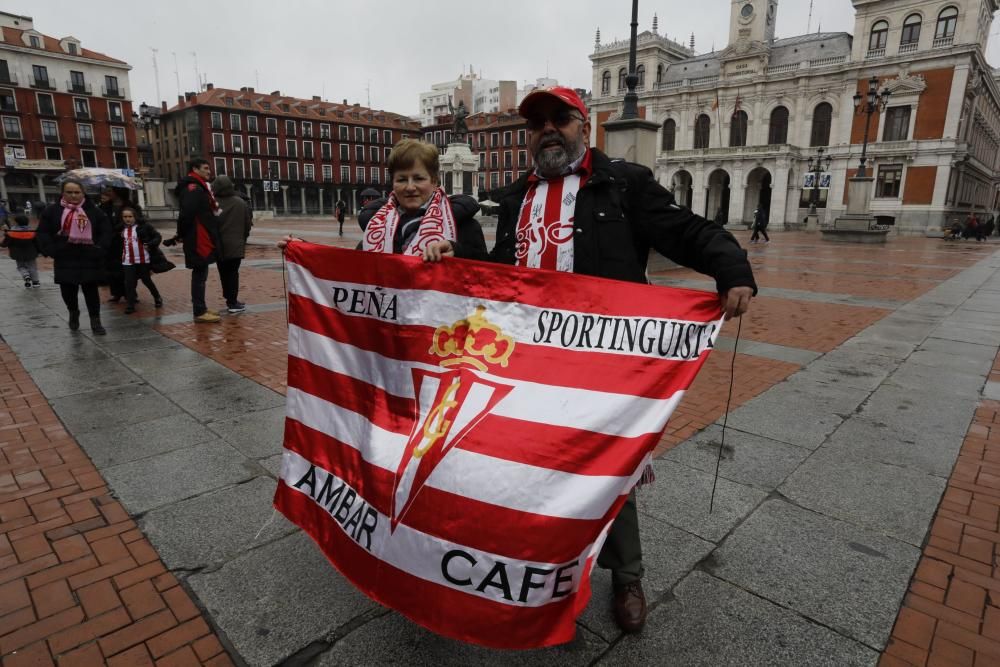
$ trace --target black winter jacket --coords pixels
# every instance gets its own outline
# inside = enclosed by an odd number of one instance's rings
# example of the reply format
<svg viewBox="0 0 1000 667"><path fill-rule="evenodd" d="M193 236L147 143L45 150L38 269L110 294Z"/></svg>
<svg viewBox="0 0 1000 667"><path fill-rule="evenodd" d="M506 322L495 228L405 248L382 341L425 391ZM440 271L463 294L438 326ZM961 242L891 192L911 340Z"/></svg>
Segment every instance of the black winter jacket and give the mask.
<svg viewBox="0 0 1000 667"><path fill-rule="evenodd" d="M0 247L8 248L10 256L14 261L30 261L36 259L39 254L36 243L36 230L20 227L15 227L10 230L5 232L3 237L0 241Z"/></svg>
<svg viewBox="0 0 1000 667"><path fill-rule="evenodd" d="M646 273L649 252L652 248L672 261L713 277L720 294L733 287L746 286L757 290L752 271L745 252L732 235L720 226L676 204L671 193L658 183L649 169L640 165L611 159L596 149L591 149L592 174L579 192L575 209L574 258L574 273L642 283L647 282ZM490 194L499 204L496 245L490 255L491 260L509 264L515 263L516 229L521 205L528 187L528 173L509 186Z"/></svg>
<svg viewBox="0 0 1000 667"><path fill-rule="evenodd" d="M179 181L175 191L175 195L179 203L180 210L177 222L177 235L183 244L186 268L192 268L206 266L218 261L221 244L219 233L219 220L212 210L211 199L207 190L198 180L190 176L186 176Z"/></svg>
<svg viewBox="0 0 1000 667"><path fill-rule="evenodd" d="M61 235L61 229L63 209L60 204L52 204L46 207L41 216L36 238L39 249L42 254L54 259L54 275L56 284L80 284L100 282L105 278L105 258L112 241L111 225L103 212L88 200L83 207L93 226L93 245L80 245L68 243L68 237Z"/></svg>
<svg viewBox="0 0 1000 667"><path fill-rule="evenodd" d="M489 258L482 229L478 221L475 217L480 209L478 202L468 195L451 195L449 199L456 222L457 239L453 244L456 257L470 259L485 260ZM358 221L364 231L372 216L387 202L385 198L368 203L358 214ZM394 241L394 252L400 252L401 242L400 234L402 225L398 225L396 232L396 237Z"/></svg>

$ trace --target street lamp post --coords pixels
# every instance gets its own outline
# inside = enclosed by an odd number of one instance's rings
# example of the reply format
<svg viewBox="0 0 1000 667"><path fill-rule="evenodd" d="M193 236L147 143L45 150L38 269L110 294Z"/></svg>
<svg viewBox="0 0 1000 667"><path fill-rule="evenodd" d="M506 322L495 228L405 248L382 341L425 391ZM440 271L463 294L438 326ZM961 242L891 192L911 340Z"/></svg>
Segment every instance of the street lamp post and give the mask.
<svg viewBox="0 0 1000 667"><path fill-rule="evenodd" d="M815 215L817 211L817 207L819 203L819 187L822 174L828 169L833 159L828 155L824 157L825 148L821 147L817 149L817 155L810 160L807 171L813 175L813 185L810 196L809 215Z"/></svg>
<svg viewBox="0 0 1000 667"><path fill-rule="evenodd" d="M629 57L629 68L626 78L627 91L623 103L623 109L620 119L627 120L639 118L638 107L638 96L636 89L639 78L637 72L636 62L638 13L638 0L633 0Z"/></svg>
<svg viewBox="0 0 1000 667"><path fill-rule="evenodd" d="M866 157L871 117L876 111L880 112L885 109L888 103L891 93L888 89L884 88L879 93L878 88L879 81L877 77L873 75L868 82L868 90L866 96L858 92L853 96L856 113L865 115L865 126L862 151L858 173L859 179L867 176L866 167L867 157Z"/></svg>
<svg viewBox="0 0 1000 667"><path fill-rule="evenodd" d="M265 201L265 209L273 211L271 207L271 201L270 196L271 190L274 180L274 173L273 168L269 167L266 174L267 182L265 189L264 187Z"/></svg>

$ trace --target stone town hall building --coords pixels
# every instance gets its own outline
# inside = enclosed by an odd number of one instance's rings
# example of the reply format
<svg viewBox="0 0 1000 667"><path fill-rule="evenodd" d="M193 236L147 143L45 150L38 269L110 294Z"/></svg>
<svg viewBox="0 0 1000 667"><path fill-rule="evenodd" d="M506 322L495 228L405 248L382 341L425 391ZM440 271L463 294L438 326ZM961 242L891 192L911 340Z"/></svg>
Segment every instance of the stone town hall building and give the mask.
<svg viewBox="0 0 1000 667"><path fill-rule="evenodd" d="M732 0L729 45L723 50L702 55L651 30L639 35L637 68L640 78L640 106L647 118L660 124L656 177L674 192L678 200L706 217L749 223L757 206L768 212L773 228L804 221L813 187L806 187L809 161L821 146L833 158L819 193L819 220L829 222L846 210L846 181L856 173L865 129L864 116L855 113L854 94L867 92L872 75L892 93L886 110L871 116L868 173L876 178L870 205L872 213L904 233L924 233L974 209L997 210L1000 185L1000 81L983 54L999 0L852 0L856 12L854 33L817 33L775 40L774 31L778 0ZM603 145L601 123L620 111L625 89L628 41L601 45L598 33L593 62L594 144Z"/></svg>

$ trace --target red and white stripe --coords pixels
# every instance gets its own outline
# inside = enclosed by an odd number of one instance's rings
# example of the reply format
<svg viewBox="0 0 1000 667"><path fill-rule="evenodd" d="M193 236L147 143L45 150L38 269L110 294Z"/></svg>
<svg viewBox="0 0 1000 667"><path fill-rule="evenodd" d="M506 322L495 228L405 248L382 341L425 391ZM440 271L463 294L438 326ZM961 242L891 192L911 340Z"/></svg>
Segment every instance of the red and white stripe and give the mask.
<svg viewBox="0 0 1000 667"><path fill-rule="evenodd" d="M130 265L145 264L149 262L149 257L144 245L138 237L137 229L137 225L124 225L122 232L123 244L122 265Z"/></svg>
<svg viewBox="0 0 1000 667"><path fill-rule="evenodd" d="M436 265L403 256L365 254L297 242L288 246L290 326L285 452L275 505L315 539L336 567L366 594L440 634L493 647L524 648L562 643L573 639L576 617L588 603L590 570L613 518L643 471L669 417L708 354L689 360L632 353L576 349L531 342L540 311L704 323L719 321L718 297L551 272L451 260ZM504 388L498 403L471 422L460 407L447 414L470 425L462 437L428 454L429 468L412 451L430 421L428 398L457 372L429 351L435 328L467 318L477 307L515 343L508 365L461 371L462 382L483 389L481 404L494 386ZM394 320L375 309L348 308L335 294L378 287L383 299L395 297Z"/></svg>
<svg viewBox="0 0 1000 667"><path fill-rule="evenodd" d="M576 200L581 184L581 174L570 174L558 179L537 181L532 183L522 203L516 230L515 264L521 266L569 272L573 272L574 250L573 240Z"/></svg>

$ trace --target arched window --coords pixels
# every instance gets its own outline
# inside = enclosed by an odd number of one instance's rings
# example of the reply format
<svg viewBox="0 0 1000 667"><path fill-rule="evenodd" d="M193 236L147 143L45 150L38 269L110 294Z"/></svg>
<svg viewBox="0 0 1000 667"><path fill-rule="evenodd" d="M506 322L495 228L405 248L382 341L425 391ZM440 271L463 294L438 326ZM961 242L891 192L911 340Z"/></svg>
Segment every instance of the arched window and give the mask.
<svg viewBox="0 0 1000 667"><path fill-rule="evenodd" d="M741 146L745 146L747 141L747 137L748 117L745 111L739 110L732 115L730 129L730 136L729 145L732 147Z"/></svg>
<svg viewBox="0 0 1000 667"><path fill-rule="evenodd" d="M900 43L901 45L915 45L919 42L922 20L921 16L917 14L911 14L904 20Z"/></svg>
<svg viewBox="0 0 1000 667"><path fill-rule="evenodd" d="M618 91L621 92L627 88L626 83L626 77L627 73L626 68L620 68L618 74Z"/></svg>
<svg viewBox="0 0 1000 667"><path fill-rule="evenodd" d="M935 34L935 39L939 39L954 38L957 25L958 9L954 7L948 7L939 12Z"/></svg>
<svg viewBox="0 0 1000 667"><path fill-rule="evenodd" d="M638 65L636 71L638 78L637 89L643 89L645 85L645 75L646 69L644 65Z"/></svg>
<svg viewBox="0 0 1000 667"><path fill-rule="evenodd" d="M606 69L602 75L601 86L601 91L604 96L610 94L611 84L611 72Z"/></svg>
<svg viewBox="0 0 1000 667"><path fill-rule="evenodd" d="M668 119L663 123L662 148L663 151L674 151L676 142L676 122L672 119Z"/></svg>
<svg viewBox="0 0 1000 667"><path fill-rule="evenodd" d="M869 51L877 50L886 48L887 42L889 25L887 21L880 20L873 25L871 30L869 44Z"/></svg>
<svg viewBox="0 0 1000 667"><path fill-rule="evenodd" d="M768 145L787 144L789 111L785 106L779 106L772 111L770 118Z"/></svg>
<svg viewBox="0 0 1000 667"><path fill-rule="evenodd" d="M709 116L705 114L700 114L696 120L695 126L694 149L703 149L709 147L709 143L711 124Z"/></svg>
<svg viewBox="0 0 1000 667"><path fill-rule="evenodd" d="M663 82L664 68L662 64L658 64L657 67L656 83L659 84Z"/></svg>
<svg viewBox="0 0 1000 667"><path fill-rule="evenodd" d="M810 147L829 146L832 121L832 107L829 103L823 102L816 106L813 115L812 127Z"/></svg>

